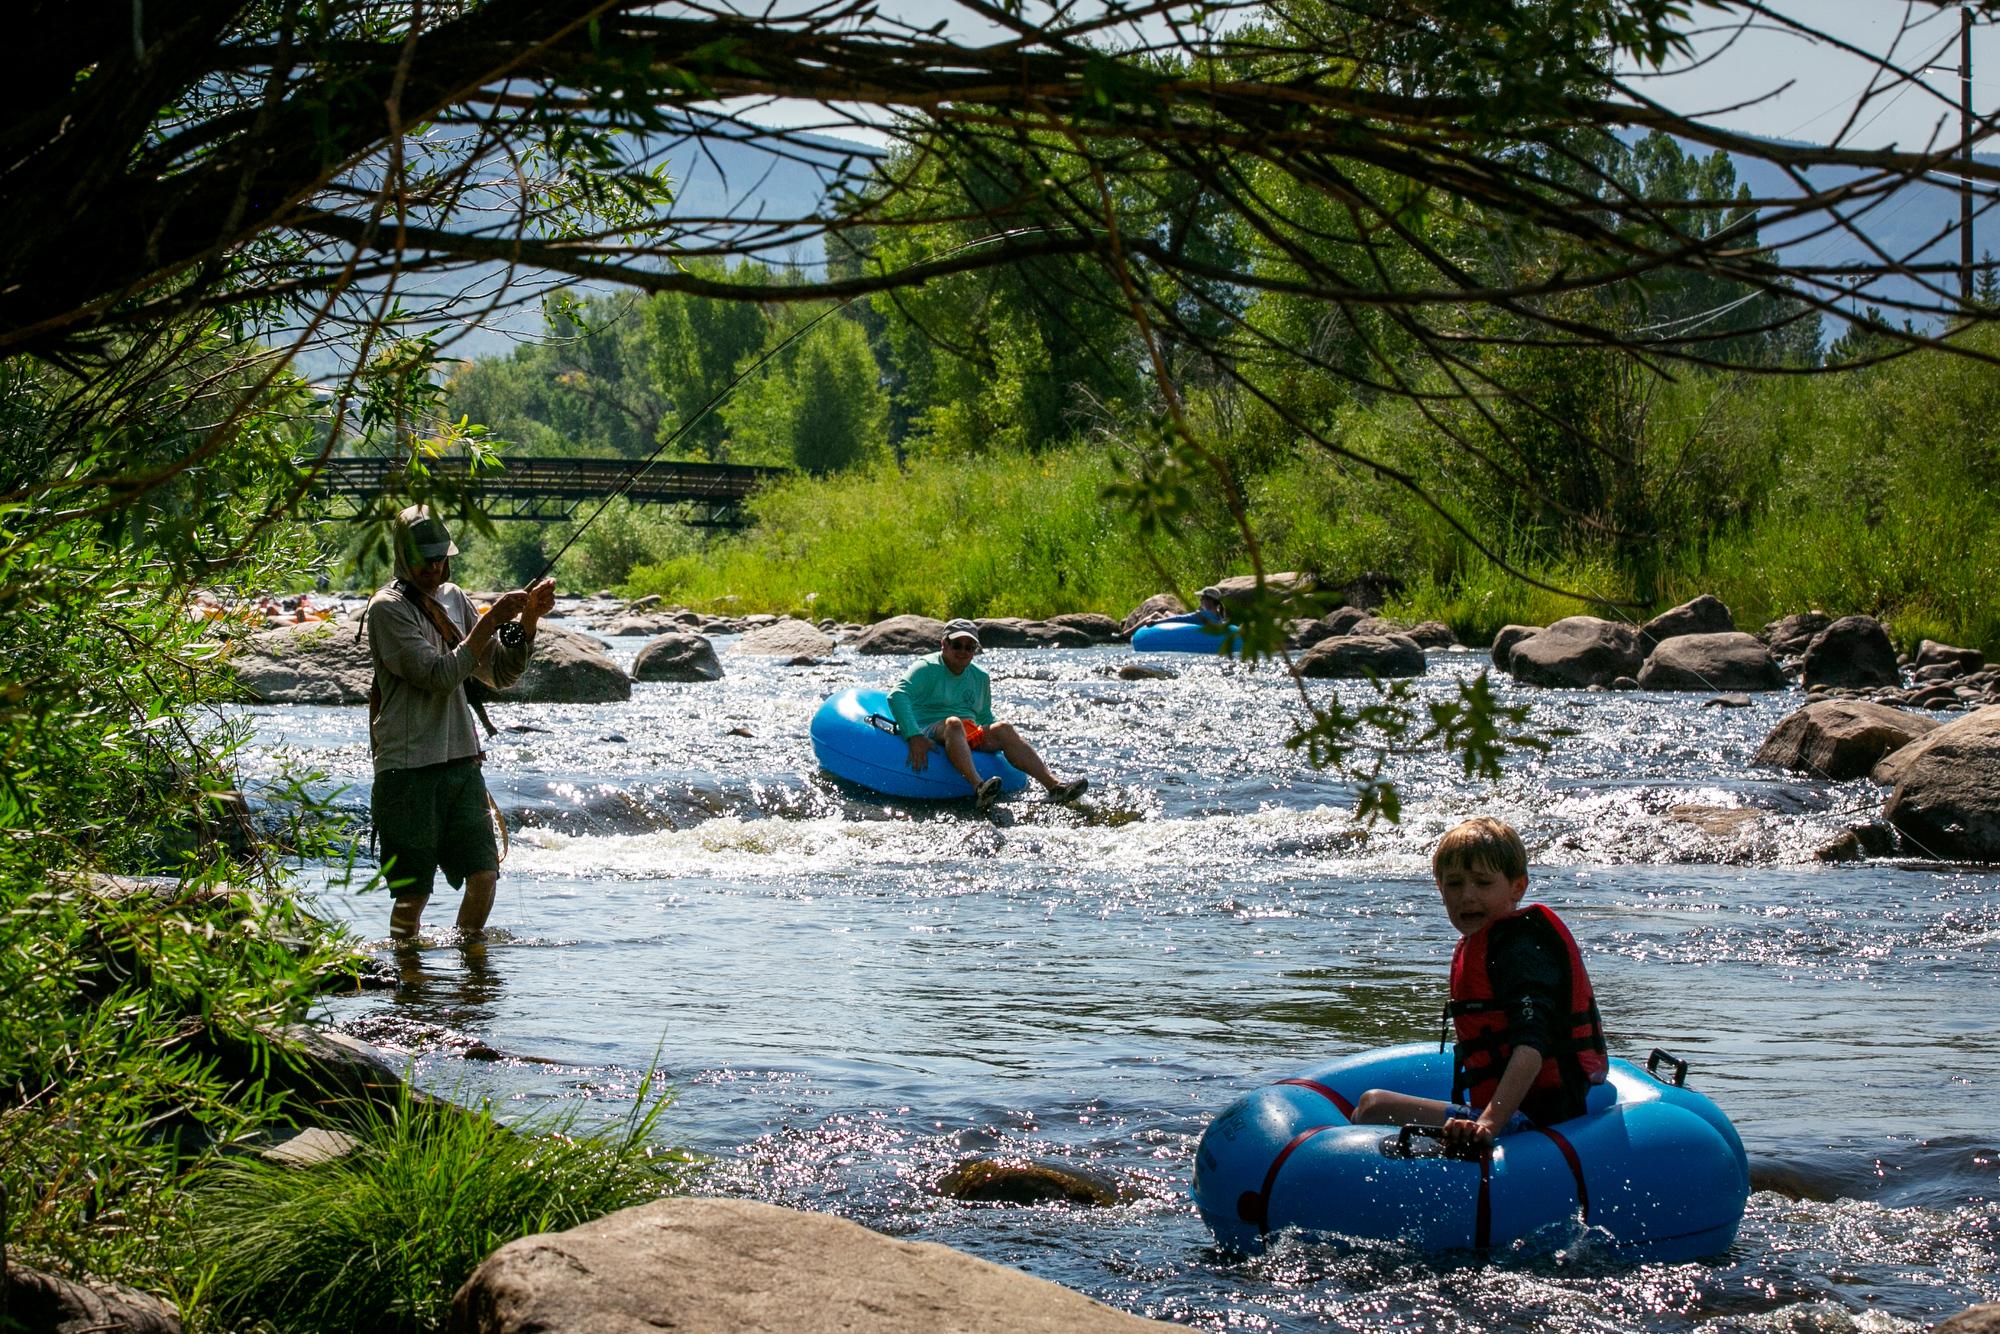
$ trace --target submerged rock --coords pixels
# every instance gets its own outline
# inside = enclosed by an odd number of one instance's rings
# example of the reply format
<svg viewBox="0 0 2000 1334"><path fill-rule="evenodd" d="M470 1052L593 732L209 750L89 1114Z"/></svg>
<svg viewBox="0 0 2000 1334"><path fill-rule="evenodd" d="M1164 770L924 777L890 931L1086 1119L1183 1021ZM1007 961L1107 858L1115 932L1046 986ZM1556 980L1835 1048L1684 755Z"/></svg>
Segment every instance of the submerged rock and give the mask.
<svg viewBox="0 0 2000 1334"><path fill-rule="evenodd" d="M1940 727L1892 758L1896 784L1884 807L1884 816L1902 833L1906 849L1916 855L1983 862L2000 862L2000 706L1989 706Z"/></svg>
<svg viewBox="0 0 2000 1334"><path fill-rule="evenodd" d="M719 680L725 673L710 641L702 635L685 632L672 632L657 637L643 647L634 662L632 673L634 680L652 682L690 682Z"/></svg>
<svg viewBox="0 0 2000 1334"><path fill-rule="evenodd" d="M478 1267L456 1294L447 1328L453 1334L526 1334L530 1331L566 1330L640 1334L663 1329L703 1332L784 1330L788 1334L931 1334L945 1330L976 1334L1084 1334L1179 1329L1111 1309L1058 1285L938 1245L893 1239L841 1218L737 1199L676 1198L627 1209L566 1231L525 1237L503 1246Z"/></svg>
<svg viewBox="0 0 2000 1334"><path fill-rule="evenodd" d="M1938 728L1936 720L1870 701L1826 700L1808 704L1780 721L1752 758L1753 765L1778 767L1841 782L1869 775L1883 757Z"/></svg>
<svg viewBox="0 0 2000 1334"><path fill-rule="evenodd" d="M1620 676L1636 676L1643 663L1637 632L1630 626L1590 616L1567 617L1517 642L1509 659L1509 669L1516 679L1528 684L1566 688L1607 685Z"/></svg>
<svg viewBox="0 0 2000 1334"><path fill-rule="evenodd" d="M971 1159L960 1164L937 1183L937 1193L960 1201L1029 1204L1057 1201L1092 1206L1110 1206L1118 1201L1116 1187L1092 1175L1065 1166L1022 1160Z"/></svg>
<svg viewBox="0 0 2000 1334"><path fill-rule="evenodd" d="M1168 668L1139 663L1125 663L1119 667L1116 674L1120 679L1133 680L1175 679L1179 674Z"/></svg>
<svg viewBox="0 0 2000 1334"><path fill-rule="evenodd" d="M1728 691L1733 690L1775 690L1784 688L1787 680L1765 645L1750 634L1731 631L1722 633L1692 633L1675 635L1660 642L1637 675L1639 687L1652 690Z"/></svg>

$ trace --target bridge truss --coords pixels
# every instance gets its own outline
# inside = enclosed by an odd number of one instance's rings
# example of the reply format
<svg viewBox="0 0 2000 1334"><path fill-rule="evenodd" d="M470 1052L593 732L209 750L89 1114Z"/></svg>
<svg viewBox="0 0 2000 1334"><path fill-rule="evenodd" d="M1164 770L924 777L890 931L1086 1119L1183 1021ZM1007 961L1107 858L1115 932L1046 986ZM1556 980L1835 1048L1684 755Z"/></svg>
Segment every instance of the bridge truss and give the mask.
<svg viewBox="0 0 2000 1334"><path fill-rule="evenodd" d="M779 468L679 461L656 462L649 466L625 459L508 457L501 468L481 473L469 486L464 462L456 460L431 464L433 475L452 489L467 488L488 516L496 520L560 521L573 517L579 509L617 495L634 503L680 506L683 522L702 527L739 528L748 523L744 502L757 490L789 472ZM330 459L321 469L315 491L339 514L359 514L384 494L400 491L404 468L401 460L355 457Z"/></svg>

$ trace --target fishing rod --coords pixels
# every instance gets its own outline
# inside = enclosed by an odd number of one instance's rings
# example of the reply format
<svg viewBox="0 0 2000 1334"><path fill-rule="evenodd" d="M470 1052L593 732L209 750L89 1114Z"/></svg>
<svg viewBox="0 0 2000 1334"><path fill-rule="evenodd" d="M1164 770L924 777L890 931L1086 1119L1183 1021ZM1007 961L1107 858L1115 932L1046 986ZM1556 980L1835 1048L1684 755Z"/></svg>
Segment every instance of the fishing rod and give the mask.
<svg viewBox="0 0 2000 1334"><path fill-rule="evenodd" d="M740 371L648 455L639 466L604 499L587 519L577 526L555 554L549 558L530 584L549 576L564 555L613 502L622 497L669 449L727 399L738 386L826 319L843 311L864 294L858 293L829 307L795 330ZM978 247L1019 237L1059 230L1087 230L1082 228L1044 225L1011 229L976 238L949 249L937 258L947 259Z"/></svg>

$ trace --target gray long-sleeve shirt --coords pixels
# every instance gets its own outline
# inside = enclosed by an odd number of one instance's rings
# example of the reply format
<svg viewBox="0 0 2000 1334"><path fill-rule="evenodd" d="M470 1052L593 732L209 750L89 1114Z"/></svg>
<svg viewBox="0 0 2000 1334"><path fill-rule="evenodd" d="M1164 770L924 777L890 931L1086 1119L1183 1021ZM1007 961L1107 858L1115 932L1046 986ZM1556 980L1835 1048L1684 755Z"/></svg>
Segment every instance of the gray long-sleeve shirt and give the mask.
<svg viewBox="0 0 2000 1334"><path fill-rule="evenodd" d="M491 640L483 654L475 656L462 641L479 619L475 608L459 586L445 582L432 597L461 632L461 644L447 650L443 636L422 609L406 597L397 583L376 592L365 613L372 658L383 703L370 730L374 772L420 767L478 755L483 751L474 715L460 686L471 676L502 689L520 678L533 651L533 634L513 649Z"/></svg>

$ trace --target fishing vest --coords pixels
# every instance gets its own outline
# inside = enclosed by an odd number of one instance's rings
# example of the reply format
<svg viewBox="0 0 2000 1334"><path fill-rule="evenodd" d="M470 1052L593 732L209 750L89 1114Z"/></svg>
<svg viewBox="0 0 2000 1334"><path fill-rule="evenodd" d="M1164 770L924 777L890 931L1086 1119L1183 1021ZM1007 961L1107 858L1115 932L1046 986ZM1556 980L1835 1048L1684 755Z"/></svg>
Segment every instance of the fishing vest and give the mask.
<svg viewBox="0 0 2000 1334"><path fill-rule="evenodd" d="M1541 904L1531 904L1459 940L1450 970L1450 1001L1445 1010L1458 1038L1454 1049L1453 1100L1483 1108L1492 1098L1512 1051L1506 1040L1509 1023L1504 1002L1495 997L1489 962L1495 942L1513 931L1540 933L1563 963L1567 984L1558 991L1567 998L1568 1013L1552 1023L1557 1050L1546 1055L1528 1094L1567 1093L1579 1103L1589 1086L1604 1082L1608 1071L1608 1053L1601 1021L1585 966L1571 933L1555 913Z"/></svg>

